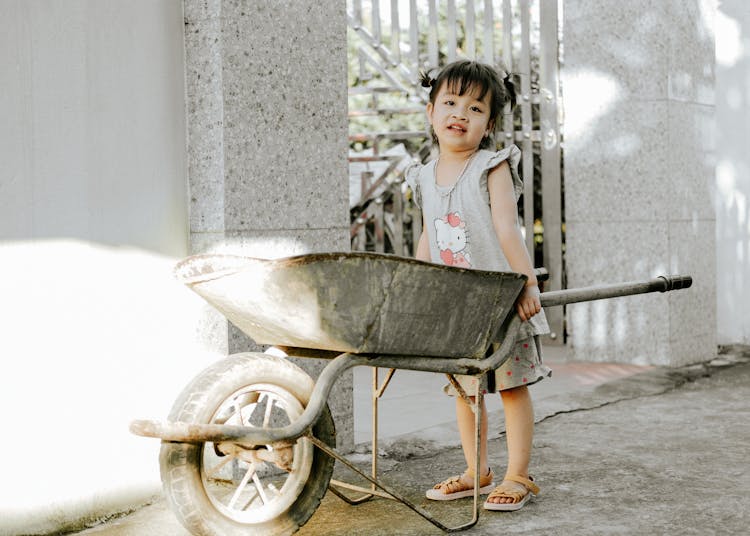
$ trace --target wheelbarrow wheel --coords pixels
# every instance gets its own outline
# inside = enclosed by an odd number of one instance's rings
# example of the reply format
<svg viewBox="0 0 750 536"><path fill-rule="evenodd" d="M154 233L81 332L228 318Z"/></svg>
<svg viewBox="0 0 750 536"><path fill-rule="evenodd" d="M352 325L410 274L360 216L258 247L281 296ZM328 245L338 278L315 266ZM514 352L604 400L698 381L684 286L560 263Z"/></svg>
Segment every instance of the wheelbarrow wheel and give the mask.
<svg viewBox="0 0 750 536"><path fill-rule="evenodd" d="M334 460L303 437L290 446L259 446L249 449L229 443L185 443L163 442L160 454L160 468L164 491L171 508L184 526L193 534L207 536L226 536L254 534L280 535L294 533L314 513L326 491L333 471ZM300 416L310 397L314 382L303 370L285 359L258 353L235 354L204 370L183 391L175 403L169 421L225 424L261 427L278 427L288 425ZM313 436L335 447L335 428L328 406L313 428Z"/></svg>

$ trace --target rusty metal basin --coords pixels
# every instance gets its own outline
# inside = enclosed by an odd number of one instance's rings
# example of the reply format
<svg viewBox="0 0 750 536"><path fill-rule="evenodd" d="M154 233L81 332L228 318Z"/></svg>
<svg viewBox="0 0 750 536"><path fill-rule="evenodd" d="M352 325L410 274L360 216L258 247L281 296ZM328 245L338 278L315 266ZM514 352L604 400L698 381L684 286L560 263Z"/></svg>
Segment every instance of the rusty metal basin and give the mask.
<svg viewBox="0 0 750 536"><path fill-rule="evenodd" d="M312 254L269 260L229 255L200 255L187 258L175 267L176 276L213 306L258 344L264 344L355 353L397 354L406 356L469 357L481 358L511 309L525 282L525 275L509 272L489 272L448 267L390 255L360 252Z"/></svg>

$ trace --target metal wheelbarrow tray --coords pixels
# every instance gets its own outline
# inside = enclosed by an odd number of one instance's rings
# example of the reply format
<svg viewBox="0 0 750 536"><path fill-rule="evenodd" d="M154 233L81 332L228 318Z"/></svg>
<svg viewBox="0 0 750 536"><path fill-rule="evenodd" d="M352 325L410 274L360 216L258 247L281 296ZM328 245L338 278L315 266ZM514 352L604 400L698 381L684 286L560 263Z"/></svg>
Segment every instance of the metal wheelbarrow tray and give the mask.
<svg viewBox="0 0 750 536"><path fill-rule="evenodd" d="M472 519L461 525L449 528L377 479L377 402L396 368L446 373L452 382L455 374L482 376L507 360L521 323L513 306L527 279L523 274L459 269L388 255L368 253L325 253L270 260L224 255L204 255L187 258L176 267L176 276L258 343L280 347L290 356L331 358L315 383L304 371L281 357L257 353L235 354L203 371L183 390L166 422L132 421L132 433L162 439L160 463L165 495L178 518L193 534L291 534L313 514L327 489L353 505L377 496L398 500L444 531L459 531L475 524L479 516L478 481L475 485ZM374 367L372 474L366 475L335 451L335 430L326 401L338 376L359 364ZM690 287L690 276L672 276L646 281L542 293L543 306ZM334 457L371 483L369 489L331 480ZM479 381L473 400L459 390L475 410L477 447L481 415L482 385ZM377 367L391 369L383 384L378 386ZM365 493L355 500L342 493L336 486ZM485 357L494 341L502 343L489 357Z"/></svg>

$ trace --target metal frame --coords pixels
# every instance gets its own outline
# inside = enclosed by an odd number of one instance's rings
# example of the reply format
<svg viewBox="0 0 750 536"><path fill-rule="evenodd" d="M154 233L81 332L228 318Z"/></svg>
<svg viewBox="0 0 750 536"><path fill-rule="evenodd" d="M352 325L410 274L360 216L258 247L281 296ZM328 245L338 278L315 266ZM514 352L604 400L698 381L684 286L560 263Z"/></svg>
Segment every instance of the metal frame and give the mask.
<svg viewBox="0 0 750 536"><path fill-rule="evenodd" d="M306 408L298 420L284 427L268 429L253 429L242 426L137 420L131 423L130 430L137 435L181 442L212 442L231 441L250 446L292 441L308 433L323 411L336 379L349 369L358 366L365 366L478 376L499 367L508 357L521 323L520 316L512 313L493 339L503 341L491 355L483 359L362 354L356 354L295 348L287 352L298 357L312 357L333 358L319 375ZM662 276L649 280L548 292L541 294L541 305L545 307L652 292L666 292L690 287L693 281L690 276Z"/></svg>
<svg viewBox="0 0 750 536"><path fill-rule="evenodd" d="M559 54L558 31L558 1L540 2L540 52L539 79L541 99L539 110L541 142L542 220L544 228L543 262L550 270L550 279L547 285L548 290L556 291L564 287L565 269L563 255L563 232L561 159L559 99ZM554 341L558 344L564 343L564 309L551 311L547 318L551 331L548 342Z"/></svg>
<svg viewBox="0 0 750 536"><path fill-rule="evenodd" d="M347 19L351 32L359 37L360 79L369 79L375 72L382 76L387 88L368 88L373 93L389 91L403 94L410 101L425 104L427 97L418 80L419 68L432 69L439 66L442 54L447 63L461 57L474 58L490 64L504 63L506 68L518 73L520 83L517 107L520 111L520 128L515 127L514 114L505 111L496 133L498 145L517 144L522 148L523 204L525 244L533 260L535 247L534 220L541 216L543 226L542 264L548 267L552 275L547 285L547 291L565 288L563 245L562 188L559 71L559 8L556 0L533 3L528 0L466 0L463 4L450 0L409 0L409 18L398 17L398 1L390 0L391 21L387 26L384 17L388 0L374 0L363 5L362 0L348 0ZM563 344L564 310L551 311L547 319L552 333L545 343ZM374 246L369 246L356 235L362 219L353 219L350 237L355 248L371 247L378 252L385 252L382 232L377 233ZM534 210L534 150L538 150L541 166L541 215ZM349 111L350 118L367 113L392 115L393 110L381 108L374 99L371 109ZM389 225L381 219L382 210L371 200L372 209L363 214L373 219L376 227ZM432 143L426 130L398 133L400 137ZM532 87L532 54L539 45L538 89ZM351 136L350 141L372 141L377 150L378 140L387 138L382 132L368 135ZM392 210L396 223L393 234L402 233L405 216L394 206ZM394 247L396 255L413 256L408 249ZM456 28L462 23L466 31L460 44ZM421 162L427 154L421 151L413 157ZM534 129L533 118L538 109L539 126ZM415 245L422 225L418 225L412 242ZM404 104L406 113L414 113L413 106ZM502 33L496 35L496 23L502 24ZM350 95L364 90L359 88L350 88ZM438 14L443 8L446 14L443 20ZM396 238L400 247L405 242Z"/></svg>

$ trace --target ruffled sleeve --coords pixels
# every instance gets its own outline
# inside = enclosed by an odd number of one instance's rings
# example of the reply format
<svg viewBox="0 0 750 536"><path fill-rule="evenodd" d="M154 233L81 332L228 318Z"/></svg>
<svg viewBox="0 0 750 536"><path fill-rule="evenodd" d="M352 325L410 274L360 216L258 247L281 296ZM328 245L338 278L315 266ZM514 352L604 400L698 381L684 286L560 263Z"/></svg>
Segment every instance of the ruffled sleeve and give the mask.
<svg viewBox="0 0 750 536"><path fill-rule="evenodd" d="M423 165L419 163L412 163L405 169L404 174L405 180L412 191L414 200L417 205L422 209L422 199L421 190L419 182L419 176Z"/></svg>
<svg viewBox="0 0 750 536"><path fill-rule="evenodd" d="M477 162L477 166L480 166L480 181L479 185L482 195L488 204L490 203L488 187L488 173L504 161L508 161L512 178L515 196L517 202L523 192L523 183L518 173L518 166L521 159L521 152L516 145L510 145L497 152L483 151L481 156L483 157L482 161Z"/></svg>

